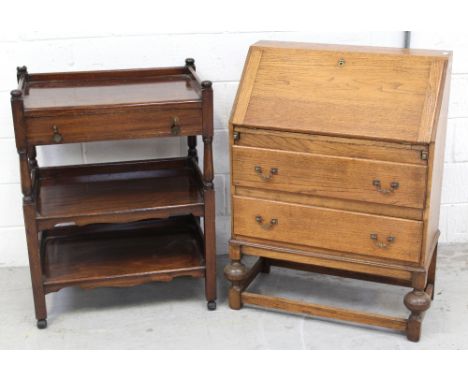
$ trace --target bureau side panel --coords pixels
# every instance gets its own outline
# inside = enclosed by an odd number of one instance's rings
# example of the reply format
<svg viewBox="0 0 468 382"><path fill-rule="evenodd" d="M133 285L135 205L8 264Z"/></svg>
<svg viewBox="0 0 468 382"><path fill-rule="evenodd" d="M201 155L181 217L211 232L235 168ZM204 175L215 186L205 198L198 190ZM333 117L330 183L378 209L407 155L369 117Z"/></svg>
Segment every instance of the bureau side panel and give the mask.
<svg viewBox="0 0 468 382"><path fill-rule="evenodd" d="M253 87L257 70L261 60L262 52L258 47L250 46L245 62L241 78L234 102L231 112L229 126L229 144L230 166L230 193L229 197L231 198L231 234L233 237L233 230L232 232L234 211L233 206L232 199L235 192L235 188L233 184L232 167L232 157L233 159L232 151L235 143L234 136L234 125L242 122L245 116Z"/></svg>
<svg viewBox="0 0 468 382"><path fill-rule="evenodd" d="M424 216L424 228L422 248L422 255L421 262L427 269L430 263L434 248L438 239L442 181L443 173L447 123L450 88L451 64L451 56L444 67L443 83L439 96L438 109L436 121L437 124L433 130L433 134L429 148L429 158L427 194Z"/></svg>

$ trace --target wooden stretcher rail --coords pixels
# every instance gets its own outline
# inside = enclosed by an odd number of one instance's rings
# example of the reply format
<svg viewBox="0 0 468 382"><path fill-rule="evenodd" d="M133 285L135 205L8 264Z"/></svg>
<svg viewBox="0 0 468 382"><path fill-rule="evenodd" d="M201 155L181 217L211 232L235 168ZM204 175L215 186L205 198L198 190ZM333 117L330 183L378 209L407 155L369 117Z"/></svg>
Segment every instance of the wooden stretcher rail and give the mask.
<svg viewBox="0 0 468 382"><path fill-rule="evenodd" d="M331 319L355 322L355 323L382 327L398 331L405 332L407 325L407 320L403 318L392 317L373 313L367 313L346 309L328 306L297 301L285 298L264 295L248 292L242 292L242 302L247 304L294 313L304 314Z"/></svg>

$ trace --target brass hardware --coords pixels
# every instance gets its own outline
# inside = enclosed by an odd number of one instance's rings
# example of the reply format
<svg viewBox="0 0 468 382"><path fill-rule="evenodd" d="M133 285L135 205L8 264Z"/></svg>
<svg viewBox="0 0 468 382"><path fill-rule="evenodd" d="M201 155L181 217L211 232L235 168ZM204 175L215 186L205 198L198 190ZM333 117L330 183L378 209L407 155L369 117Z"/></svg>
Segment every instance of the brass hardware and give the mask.
<svg viewBox="0 0 468 382"><path fill-rule="evenodd" d="M53 128L53 139L54 143L61 143L63 141L63 137L62 136L58 130L57 126L54 125Z"/></svg>
<svg viewBox="0 0 468 382"><path fill-rule="evenodd" d="M260 224L262 228L266 229L270 229L274 227L276 225L278 225L278 219L274 218L271 219L269 223L264 223L264 220L262 216L261 215L257 215L255 218L256 222Z"/></svg>
<svg viewBox="0 0 468 382"><path fill-rule="evenodd" d="M346 62L344 58L340 58L338 61L338 65L341 67L345 65Z"/></svg>
<svg viewBox="0 0 468 382"><path fill-rule="evenodd" d="M390 184L390 188L388 189L383 189L381 186L381 181L377 179L375 179L372 184L373 184L374 188L375 186L377 191L383 194L388 194L392 193L399 188L399 183L395 181L391 182Z"/></svg>
<svg viewBox="0 0 468 382"><path fill-rule="evenodd" d="M422 150L421 153L421 159L423 160L427 160L428 158L428 152L424 150Z"/></svg>
<svg viewBox="0 0 468 382"><path fill-rule="evenodd" d="M383 249L388 248L391 244L395 242L396 238L393 236L388 236L387 239L387 243L383 242L378 240L378 235L375 233L371 233L370 235L370 239L374 241L375 245L379 248Z"/></svg>
<svg viewBox="0 0 468 382"><path fill-rule="evenodd" d="M181 129L179 121L179 119L176 115L173 119L171 127L171 134L173 135L177 135L180 133Z"/></svg>
<svg viewBox="0 0 468 382"><path fill-rule="evenodd" d="M235 132L234 131L233 136L234 143L237 143L239 141L240 137L240 132Z"/></svg>
<svg viewBox="0 0 468 382"><path fill-rule="evenodd" d="M271 168L269 174L267 175L264 174L262 168L262 167L257 165L256 167L255 165L255 172L264 180L269 180L271 179L273 175L277 175L278 173L278 169L276 168Z"/></svg>

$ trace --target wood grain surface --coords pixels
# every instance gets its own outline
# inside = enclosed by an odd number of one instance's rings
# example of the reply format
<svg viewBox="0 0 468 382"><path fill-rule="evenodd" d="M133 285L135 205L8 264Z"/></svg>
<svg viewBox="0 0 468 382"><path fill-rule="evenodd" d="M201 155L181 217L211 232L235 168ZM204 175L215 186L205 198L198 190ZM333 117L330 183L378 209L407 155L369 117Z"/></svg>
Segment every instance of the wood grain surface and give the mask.
<svg viewBox="0 0 468 382"><path fill-rule="evenodd" d="M314 247L329 249L397 260L419 262L423 226L421 222L360 213L348 212L337 210L299 205L240 197L234 197L234 207L235 212L233 232L238 235L256 237L275 242L294 243ZM266 228L256 221L256 216L261 216L264 220L264 224L268 225L271 219L277 219L277 224ZM378 240L389 246L380 249L369 236L373 233L378 234ZM387 243L388 236L394 236L396 240L392 243Z"/></svg>
<svg viewBox="0 0 468 382"><path fill-rule="evenodd" d="M428 150L427 145L419 145L360 139L344 138L306 133L279 132L274 130L266 129L256 129L239 126L235 126L234 131L240 133L235 145L242 146L264 148L275 150L282 150L306 153L376 160L404 163L427 165L427 160L421 159L421 151Z"/></svg>
<svg viewBox="0 0 468 382"><path fill-rule="evenodd" d="M152 281L170 281L173 277L185 275L202 277L204 273L203 258L203 239L196 228L195 221L190 216L173 219L116 225L97 225L64 230L48 231L44 243L44 283L48 291L70 285L79 285L85 287L91 287L108 285L117 286L130 286Z"/></svg>
<svg viewBox="0 0 468 382"><path fill-rule="evenodd" d="M29 143L36 145L57 144L54 140L54 127L61 136L61 143L86 142L93 141L131 139L139 139L160 137L200 135L202 131L202 111L199 103L186 106L178 106L170 108L166 106L159 106L122 108L117 111L108 110L109 113L80 114L71 116L59 116L30 118L26 119L26 131ZM178 130L172 130L176 118Z"/></svg>
<svg viewBox="0 0 468 382"><path fill-rule="evenodd" d="M179 207L190 207L194 208L203 207L203 197L201 187L190 161L182 158L169 161L165 160L143 161L110 165L105 163L97 165L47 168L40 172L39 185L37 205L37 218L43 220L60 218L64 222L78 222L79 217L92 215L96 217L103 216L102 222L106 222L105 217L109 214L121 214L127 212L145 211L163 209L175 209Z"/></svg>
<svg viewBox="0 0 468 382"><path fill-rule="evenodd" d="M323 196L416 208L423 208L425 199L426 173L426 166L420 165L398 164L393 162L389 162L342 157L308 154L279 150L274 150L244 147L233 147L233 173L234 185L279 190L295 193ZM390 187L393 182L398 182L398 188L394 190ZM378 187L372 183L377 180L382 185ZM278 172L274 175L270 174L273 168ZM260 168L263 173L257 173L256 169Z"/></svg>
<svg viewBox="0 0 468 382"><path fill-rule="evenodd" d="M230 121L232 217L231 262L228 275L243 269L244 279L231 280L229 299L232 309L240 309L243 303L269 308L367 324L405 331L411 341L420 339L422 316L419 305L424 301L424 310L430 307L426 300L434 295L432 286L435 280L441 184L450 77L451 52L393 48L329 45L290 42L260 41L250 47ZM260 269L268 269L272 265L412 287L413 291L404 298L412 303L406 305L411 312L408 319L382 316L240 291L239 286L249 282ZM242 262L242 255L259 257L265 263L248 270Z"/></svg>
<svg viewBox="0 0 468 382"><path fill-rule="evenodd" d="M262 55L257 68L253 66L244 74L247 79L253 74L255 79L250 95L246 92L249 102L244 118L234 118L232 123L290 131L303 131L336 135L418 143L429 143L435 117L433 111L437 107L438 87L444 62L447 57L392 52L378 51L374 54L338 45L335 50L321 49L316 46L271 46L263 47L260 43L251 48L250 56ZM341 59L345 64L339 65Z"/></svg>
<svg viewBox="0 0 468 382"><path fill-rule="evenodd" d="M10 92L16 144L20 161L24 214L37 323L39 329L48 327L45 293L57 291L65 286L77 285L87 288L103 286L129 286L156 281L168 281L177 276L204 277L208 310L216 309L215 208L213 177L213 93L210 81L201 81L195 72L195 59L187 58L184 66L177 67L58 73L28 73L26 66L17 68L18 88ZM79 142L160 137L162 136L187 136L188 156L180 158L49 167L38 167L35 146ZM203 135L204 169L199 169L196 135ZM201 217L204 217L205 229L200 228Z"/></svg>

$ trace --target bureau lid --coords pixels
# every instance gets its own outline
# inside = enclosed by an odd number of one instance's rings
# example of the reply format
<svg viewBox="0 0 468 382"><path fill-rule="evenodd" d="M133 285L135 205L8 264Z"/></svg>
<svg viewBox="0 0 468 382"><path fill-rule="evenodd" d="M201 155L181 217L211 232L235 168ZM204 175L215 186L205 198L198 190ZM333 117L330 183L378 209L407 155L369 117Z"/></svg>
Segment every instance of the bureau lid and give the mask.
<svg viewBox="0 0 468 382"><path fill-rule="evenodd" d="M418 143L427 143L431 141L441 106L444 90L444 79L449 71L451 52L330 45L261 41L250 47L231 119L232 124L281 130L377 139Z"/></svg>

